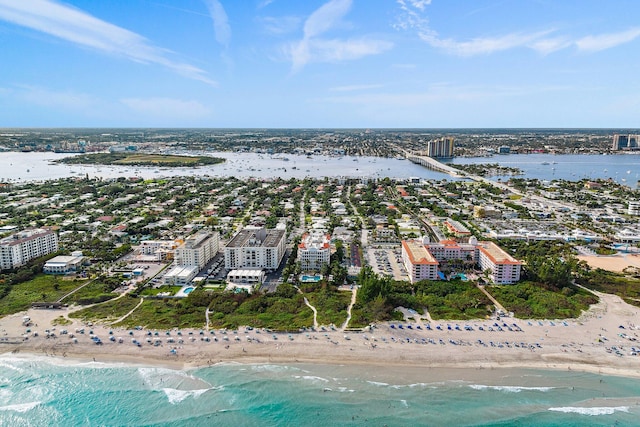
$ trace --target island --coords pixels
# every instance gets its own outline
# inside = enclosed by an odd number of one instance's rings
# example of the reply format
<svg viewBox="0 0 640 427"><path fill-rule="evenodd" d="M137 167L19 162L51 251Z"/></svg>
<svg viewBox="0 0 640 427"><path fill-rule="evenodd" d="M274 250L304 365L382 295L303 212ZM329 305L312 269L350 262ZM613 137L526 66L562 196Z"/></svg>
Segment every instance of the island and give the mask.
<svg viewBox="0 0 640 427"><path fill-rule="evenodd" d="M76 156L68 157L55 161L59 163L73 164L121 165L132 166L150 166L173 167L193 167L223 163L226 159L217 157L203 156L169 155L163 154L139 153L92 153Z"/></svg>

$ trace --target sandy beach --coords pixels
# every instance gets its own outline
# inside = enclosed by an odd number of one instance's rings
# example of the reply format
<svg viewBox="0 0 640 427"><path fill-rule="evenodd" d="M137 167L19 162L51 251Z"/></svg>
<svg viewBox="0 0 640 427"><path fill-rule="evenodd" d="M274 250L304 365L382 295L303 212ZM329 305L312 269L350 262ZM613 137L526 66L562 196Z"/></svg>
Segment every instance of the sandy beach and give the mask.
<svg viewBox="0 0 640 427"><path fill-rule="evenodd" d="M593 268L598 268L614 272L622 272L625 268L630 267L640 268L640 255L636 254L619 254L617 255L606 256L590 255L579 255L576 257L580 260L587 262L588 265Z"/></svg>
<svg viewBox="0 0 640 427"><path fill-rule="evenodd" d="M640 355L633 355L633 348L640 348L638 322L640 309L626 304L618 296L600 295L601 301L578 319L562 321L523 320L505 317L499 320L449 321L426 323L383 323L365 332L341 332L325 326L317 330L291 334L243 328L233 331L177 330L165 331L112 329L108 326L84 324L76 321L64 327L50 325L52 320L66 314L66 310L31 310L0 319L0 353L26 354L92 361L155 365L178 369L197 367L226 362L253 363L307 363L486 369L510 367L574 370L640 378ZM22 325L24 315L31 317L32 325L28 328ZM96 336L103 344L95 344Z"/></svg>

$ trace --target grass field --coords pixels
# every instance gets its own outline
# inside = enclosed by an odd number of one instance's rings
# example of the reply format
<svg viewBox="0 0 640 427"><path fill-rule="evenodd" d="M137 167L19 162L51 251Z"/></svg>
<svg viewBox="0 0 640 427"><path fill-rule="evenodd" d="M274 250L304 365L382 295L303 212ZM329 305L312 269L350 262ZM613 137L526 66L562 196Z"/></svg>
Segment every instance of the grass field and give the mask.
<svg viewBox="0 0 640 427"><path fill-rule="evenodd" d="M69 314L69 317L81 319L85 321L105 321L103 322L113 321L123 316L133 309L140 301L140 298L129 297L128 295L116 300L110 301L95 305L89 308L83 309Z"/></svg>
<svg viewBox="0 0 640 427"><path fill-rule="evenodd" d="M41 274L29 281L11 286L10 293L0 300L0 316L16 313L30 308L32 302L38 302L43 301L50 302L54 302L73 290L80 286L87 281L86 279L80 280L70 280L57 276Z"/></svg>

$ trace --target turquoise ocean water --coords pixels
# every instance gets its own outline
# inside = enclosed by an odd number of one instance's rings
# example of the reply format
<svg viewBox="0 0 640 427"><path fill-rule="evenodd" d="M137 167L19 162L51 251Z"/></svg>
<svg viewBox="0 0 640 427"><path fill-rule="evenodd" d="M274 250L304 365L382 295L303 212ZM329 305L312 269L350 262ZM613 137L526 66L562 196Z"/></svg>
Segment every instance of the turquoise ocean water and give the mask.
<svg viewBox="0 0 640 427"><path fill-rule="evenodd" d="M2 355L0 359L0 426L86 426L95 425L128 426L144 425L153 426L339 426L343 425L382 426L431 425L435 426L530 425L543 426L640 425L640 380L567 371L553 371L501 369L489 370L390 368L358 366L239 364L224 364L185 371L117 364L84 363L34 356Z"/></svg>

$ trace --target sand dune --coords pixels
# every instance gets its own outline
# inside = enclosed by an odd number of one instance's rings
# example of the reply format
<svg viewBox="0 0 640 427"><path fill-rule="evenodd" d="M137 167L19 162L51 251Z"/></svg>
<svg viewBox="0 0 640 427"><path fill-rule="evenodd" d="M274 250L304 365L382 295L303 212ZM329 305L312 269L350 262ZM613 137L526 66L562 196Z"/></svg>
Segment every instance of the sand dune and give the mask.
<svg viewBox="0 0 640 427"><path fill-rule="evenodd" d="M580 370L627 376L640 376L640 356L631 355L632 347L639 347L636 324L640 310L611 295L600 295L601 301L578 319L563 321L537 321L508 318L472 321L431 322L432 330L426 330L425 324L405 323L400 330L397 323L380 323L370 331L342 333L329 328L295 334L273 333L261 330L215 331L188 330L156 331L114 329L100 325L89 326L76 321L65 328L70 334L60 334L61 326L52 330L51 322L65 311L32 310L0 319L0 352L6 353L47 355L61 358L130 363L155 364L176 368L196 367L223 362L262 363L306 363L378 365L402 365L420 367L471 367L475 368L524 367ZM21 323L25 314L29 315L34 323L29 334ZM90 331L101 339L103 345L95 345L90 336ZM56 337L46 338L45 329L54 333ZM109 331L114 335L116 342L110 342ZM153 346L154 340L161 340L161 345ZM76 333L78 328L84 328L84 334ZM139 347L132 342L133 338L141 343ZM501 326L502 331L496 330L495 323ZM117 343L117 336L124 342Z"/></svg>

